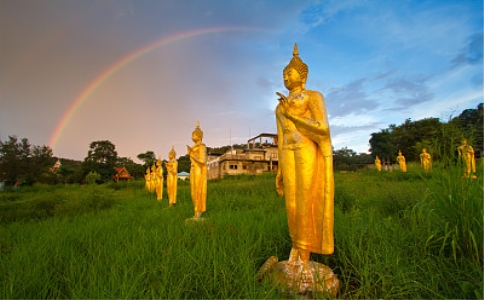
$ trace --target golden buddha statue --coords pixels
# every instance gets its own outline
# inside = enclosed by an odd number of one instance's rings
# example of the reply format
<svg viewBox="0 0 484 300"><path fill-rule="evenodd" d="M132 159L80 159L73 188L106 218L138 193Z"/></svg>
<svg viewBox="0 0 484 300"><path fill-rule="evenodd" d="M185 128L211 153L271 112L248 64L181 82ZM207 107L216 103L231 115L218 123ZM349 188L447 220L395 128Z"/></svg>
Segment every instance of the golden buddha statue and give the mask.
<svg viewBox="0 0 484 300"><path fill-rule="evenodd" d="M382 167L381 161L379 157L378 156L377 154L375 161L375 165L377 170L380 172Z"/></svg>
<svg viewBox="0 0 484 300"><path fill-rule="evenodd" d="M148 191L151 191L151 171L149 166L146 170L146 173L144 177L145 177L145 186Z"/></svg>
<svg viewBox="0 0 484 300"><path fill-rule="evenodd" d="M463 139L461 145L457 148L459 156L461 159L463 165L464 177L471 178L476 178L478 177L473 174L476 172L476 163L474 150L472 146L468 145L468 143L467 139Z"/></svg>
<svg viewBox="0 0 484 300"><path fill-rule="evenodd" d="M274 279L286 289L301 293L309 291L314 292L324 292L336 293L339 282L329 267L310 261L310 253L329 254L334 253L334 185L332 147L329 127L324 98L320 92L305 89L308 71L307 65L299 58L297 43L294 47L293 57L283 71L284 86L290 91L288 97L278 92L279 102L275 111L277 124L279 165L276 181L276 187L278 194L285 197L287 218L292 247L288 260L274 264L278 261L271 256L261 270L273 269ZM326 277L323 283L316 279Z"/></svg>
<svg viewBox="0 0 484 300"><path fill-rule="evenodd" d="M190 171L190 179L191 195L194 206L195 213L193 219L201 219L202 213L206 211L207 182L207 153L206 146L202 142L203 136L203 132L200 128L197 120L196 127L192 134L192 141L196 144L192 147L187 145L187 151L190 157L191 164Z"/></svg>
<svg viewBox="0 0 484 300"><path fill-rule="evenodd" d="M423 147L422 152L420 155L420 159L421 165L426 173L430 171L432 166L431 155L428 153L426 148L424 148Z"/></svg>
<svg viewBox="0 0 484 300"><path fill-rule="evenodd" d="M156 188L156 166L154 165L151 166L150 183L150 192L155 192Z"/></svg>
<svg viewBox="0 0 484 300"><path fill-rule="evenodd" d="M161 159L160 156L156 162L155 179L154 185L155 183L155 188L158 202L159 201L161 201L163 196L163 172Z"/></svg>
<svg viewBox="0 0 484 300"><path fill-rule="evenodd" d="M169 205L172 206L176 204L177 193L178 171L178 163L176 159L176 153L173 146L168 156L170 161L164 163L167 170L167 190L169 201Z"/></svg>
<svg viewBox="0 0 484 300"><path fill-rule="evenodd" d="M400 167L400 170L403 172L407 172L407 168L406 161L405 157L403 156L401 151L399 150L397 158L397 161Z"/></svg>

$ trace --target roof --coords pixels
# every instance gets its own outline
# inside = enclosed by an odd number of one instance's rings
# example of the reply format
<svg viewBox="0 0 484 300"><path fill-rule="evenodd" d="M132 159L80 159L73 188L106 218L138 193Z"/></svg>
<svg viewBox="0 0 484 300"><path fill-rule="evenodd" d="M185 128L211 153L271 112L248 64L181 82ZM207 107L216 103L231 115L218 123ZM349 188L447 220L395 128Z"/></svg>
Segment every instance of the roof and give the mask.
<svg viewBox="0 0 484 300"><path fill-rule="evenodd" d="M182 171L183 172L179 172L178 175L181 176L189 176L190 174L186 172Z"/></svg>

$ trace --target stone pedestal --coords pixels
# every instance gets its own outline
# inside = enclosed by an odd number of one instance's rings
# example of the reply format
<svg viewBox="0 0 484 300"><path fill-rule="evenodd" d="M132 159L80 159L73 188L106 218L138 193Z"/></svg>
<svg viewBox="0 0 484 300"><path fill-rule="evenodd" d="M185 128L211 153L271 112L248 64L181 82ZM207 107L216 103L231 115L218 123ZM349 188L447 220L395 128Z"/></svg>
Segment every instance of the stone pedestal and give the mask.
<svg viewBox="0 0 484 300"><path fill-rule="evenodd" d="M331 268L323 264L310 261L306 263L298 262L294 263L290 263L287 261L278 262L278 260L275 256L271 256L260 269L258 278L260 282L265 276L274 284L278 286L282 292L288 293L305 294L310 294L314 293L323 294L328 294L334 297L337 293L339 288L339 281Z"/></svg>
<svg viewBox="0 0 484 300"><path fill-rule="evenodd" d="M206 218L198 217L199 218L193 217L191 218L189 218L185 220L185 224L186 223L201 222L206 220Z"/></svg>

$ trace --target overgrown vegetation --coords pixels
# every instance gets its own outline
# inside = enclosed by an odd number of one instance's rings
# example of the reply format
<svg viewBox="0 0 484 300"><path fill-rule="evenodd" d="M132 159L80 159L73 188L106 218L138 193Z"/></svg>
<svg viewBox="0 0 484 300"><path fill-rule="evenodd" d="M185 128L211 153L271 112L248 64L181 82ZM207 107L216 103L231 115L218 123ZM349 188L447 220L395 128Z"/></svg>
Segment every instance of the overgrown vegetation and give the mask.
<svg viewBox="0 0 484 300"><path fill-rule="evenodd" d="M185 220L193 215L188 182L180 182L177 205L170 208L165 197L161 202L145 190L143 181L103 185L33 186L15 191L0 193L0 215L0 298L260 298L271 299L292 297L281 294L265 281L258 283L255 274L268 257L275 255L281 260L287 259L291 245L286 222L284 199L276 195L273 175L256 176L241 176L209 182L206 221L193 223ZM336 173L335 222L335 253L329 256L313 255L311 259L328 265L337 273L342 284L337 298L367 299L382 298L482 298L483 237L482 176L477 180L461 179L459 166L443 168L436 166L431 174L422 174L416 166L409 165L409 173L372 171L353 173ZM482 161L478 172L482 175Z"/></svg>
<svg viewBox="0 0 484 300"><path fill-rule="evenodd" d="M422 148L427 148L434 160L442 161L455 156L457 152L457 148L460 144L462 139L467 138L470 144L474 146L477 157L482 157L483 131L484 104L480 103L475 109L467 109L463 111L457 117L449 117L448 122L443 122L438 118L430 118L412 121L410 118L400 125L390 124L387 129L382 129L380 132L372 133L369 142L371 147L370 151L373 157L377 155L382 158L395 162L396 155L400 149L408 161L418 161Z"/></svg>

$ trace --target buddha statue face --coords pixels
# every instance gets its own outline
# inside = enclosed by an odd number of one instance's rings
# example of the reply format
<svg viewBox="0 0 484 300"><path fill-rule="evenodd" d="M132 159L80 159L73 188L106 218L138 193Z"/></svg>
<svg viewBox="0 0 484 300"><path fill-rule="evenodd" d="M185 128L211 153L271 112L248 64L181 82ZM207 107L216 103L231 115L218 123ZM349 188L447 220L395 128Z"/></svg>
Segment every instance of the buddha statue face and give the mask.
<svg viewBox="0 0 484 300"><path fill-rule="evenodd" d="M465 145L463 146L467 145L467 139L463 139L462 141L462 145Z"/></svg>
<svg viewBox="0 0 484 300"><path fill-rule="evenodd" d="M299 86L303 86L304 82L305 83L306 79L302 77L296 69L292 67L289 67L284 69L283 74L284 83L285 87L289 90L291 90Z"/></svg>
<svg viewBox="0 0 484 300"><path fill-rule="evenodd" d="M426 147L425 149L424 147L422 150L423 153L426 153L427 151Z"/></svg>
<svg viewBox="0 0 484 300"><path fill-rule="evenodd" d="M196 143L202 140L202 137L198 134L194 132L192 135L192 140L195 144Z"/></svg>

